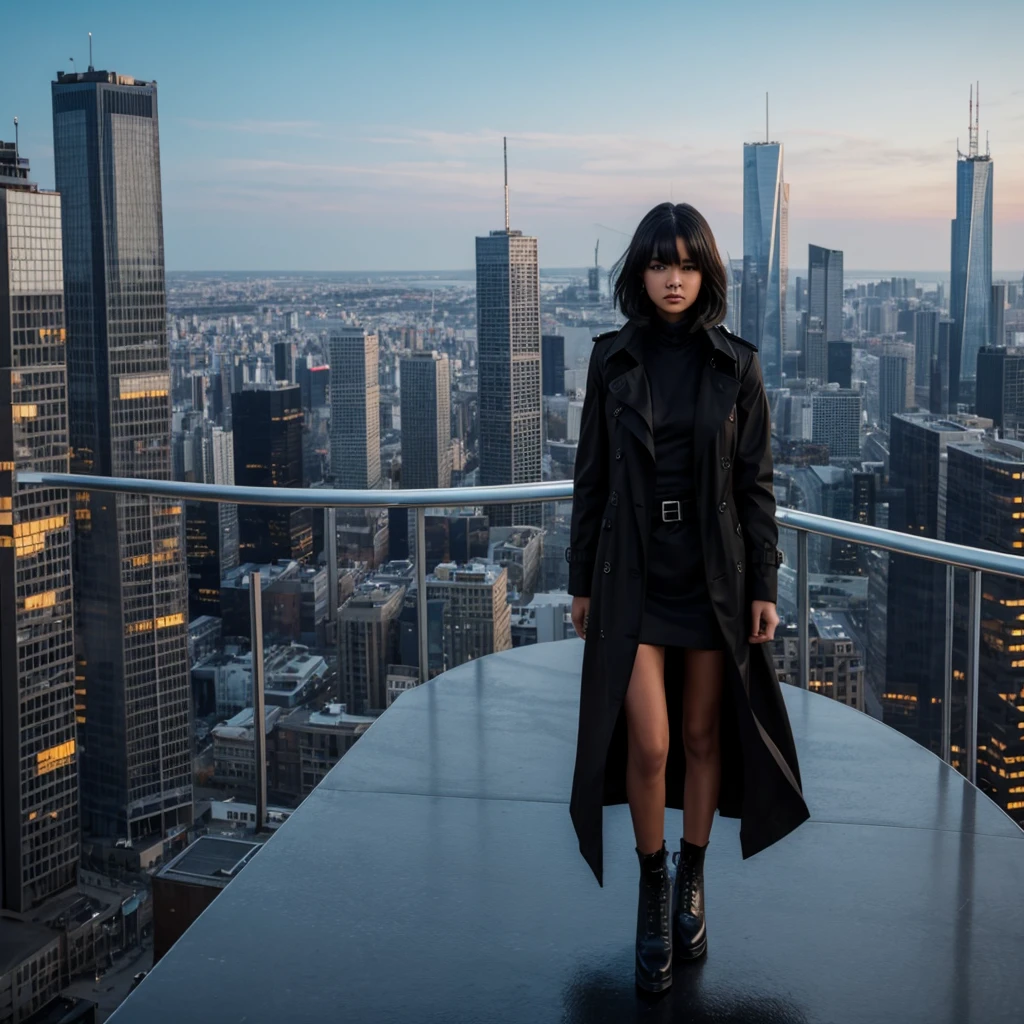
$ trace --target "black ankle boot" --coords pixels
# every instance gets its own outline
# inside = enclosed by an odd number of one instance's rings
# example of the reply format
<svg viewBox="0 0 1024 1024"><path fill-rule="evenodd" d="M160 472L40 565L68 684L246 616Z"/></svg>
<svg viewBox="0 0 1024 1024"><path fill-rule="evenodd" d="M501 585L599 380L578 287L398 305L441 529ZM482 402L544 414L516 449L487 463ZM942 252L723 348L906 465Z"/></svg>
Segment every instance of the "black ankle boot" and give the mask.
<svg viewBox="0 0 1024 1024"><path fill-rule="evenodd" d="M667 866L667 850L663 841L661 850L651 854L643 854L637 849L641 869L637 923L635 971L637 986L646 992L662 992L672 984L672 940L670 916L671 904L671 879Z"/></svg>
<svg viewBox="0 0 1024 1024"><path fill-rule="evenodd" d="M676 868L672 897L673 944L676 956L683 959L695 959L706 953L707 943L704 902L704 890L703 869L706 846L700 847L681 839L681 851L672 855Z"/></svg>

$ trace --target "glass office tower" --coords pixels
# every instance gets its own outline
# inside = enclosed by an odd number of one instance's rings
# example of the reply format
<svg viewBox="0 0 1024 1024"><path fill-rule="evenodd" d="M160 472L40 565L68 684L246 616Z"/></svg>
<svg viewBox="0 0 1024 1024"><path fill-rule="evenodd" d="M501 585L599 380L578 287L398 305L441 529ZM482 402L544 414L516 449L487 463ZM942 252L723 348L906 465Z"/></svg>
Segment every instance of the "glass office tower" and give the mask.
<svg viewBox="0 0 1024 1024"><path fill-rule="evenodd" d="M537 482L541 480L541 330L537 239L513 230L498 230L476 239L476 273L480 457L480 485ZM488 511L491 526L542 525L540 503L517 505L492 505Z"/></svg>
<svg viewBox="0 0 1024 1024"><path fill-rule="evenodd" d="M169 371L156 84L92 68L87 73L59 74L52 85L55 179L61 198L68 371L68 405L72 471L89 475L171 479ZM125 837L134 841L187 826L192 820L191 700L187 646L187 586L181 503L164 499L83 491L74 492L74 561L82 822L84 832L97 837Z"/></svg>
<svg viewBox="0 0 1024 1024"><path fill-rule="evenodd" d="M14 144L0 142L0 408L4 413L0 428L0 910L26 913L37 903L75 881L79 847L78 791L69 496L65 490L15 485L15 472L68 472L66 373L60 199L55 192L41 192L28 182L28 162L17 156Z"/></svg>
<svg viewBox="0 0 1024 1024"><path fill-rule="evenodd" d="M978 128L976 120L970 127L968 154L957 153L956 198L956 217L952 220L951 244L950 315L954 323L950 404L972 400L976 376L978 350L991 343L992 325L992 239L993 217L993 164L990 154L978 154Z"/></svg>
<svg viewBox="0 0 1024 1024"><path fill-rule="evenodd" d="M782 378L786 285L788 270L788 214L789 186L783 181L783 145L776 142L744 143L743 214L743 280L741 306L742 336L758 347L765 385L781 386Z"/></svg>

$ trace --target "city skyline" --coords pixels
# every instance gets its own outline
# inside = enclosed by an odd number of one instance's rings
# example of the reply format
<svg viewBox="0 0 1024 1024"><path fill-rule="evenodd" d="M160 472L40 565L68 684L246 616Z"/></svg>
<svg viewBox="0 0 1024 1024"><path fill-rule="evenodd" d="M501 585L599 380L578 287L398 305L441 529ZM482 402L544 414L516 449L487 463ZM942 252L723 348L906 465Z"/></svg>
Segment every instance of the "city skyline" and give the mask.
<svg viewBox="0 0 1024 1024"><path fill-rule="evenodd" d="M540 239L541 264L553 267L586 265L597 235L609 255L626 243L618 232L630 233L646 208L666 198L691 201L707 215L723 249L736 257L742 251L741 143L764 137L764 91L771 92L771 135L787 145L786 177L793 187L790 245L801 254L810 242L844 250L850 268L889 264L892 270L943 270L955 204L952 155L967 144L967 85L981 77L982 121L1001 169L995 200L994 268L1024 265L1024 140L1024 92L1012 77L1014 27L1024 16L1014 4L984 3L974 16L999 19L983 67L948 73L963 63L959 36L922 11L886 8L885 31L872 40L872 64L890 68L885 77L866 74L861 47L837 45L852 29L827 16L779 18L779 25L735 17L735 10L694 12L687 27L730 44L687 55L688 73L717 83L699 99L640 96L644 55L661 13L655 8L634 19L608 19L599 9L546 11L544 34L535 34L532 18L509 18L495 44L481 47L478 21L448 7L346 13L345 34L388 41L339 62L319 56L342 12L321 11L316 34L303 27L308 19L265 20L227 4L188 37L188 61L182 61L179 25L199 16L188 2L178 12L147 11L127 19L117 4L87 25L78 10L59 2L45 23L32 12L19 19L11 55L0 69L0 92L21 121L21 148L32 156L42 188L53 184L44 91L55 70L87 66L87 30L94 32L94 65L160 82L168 265L169 269L443 269L472 266L472 238L492 225L501 207L501 135L508 134L513 208L518 227ZM534 74L512 85L485 73L497 55L518 51L534 54ZM304 66L296 85L256 70L294 54ZM614 49L620 89L601 86L601 57ZM770 76L753 57L771 48L800 58L773 62ZM426 53L430 74L412 79L401 65L421 66ZM564 21L572 21L573 50L559 46ZM352 80L375 82L348 103ZM454 48L461 53L457 68L442 58ZM873 24L870 5L860 11L865 27Z"/></svg>

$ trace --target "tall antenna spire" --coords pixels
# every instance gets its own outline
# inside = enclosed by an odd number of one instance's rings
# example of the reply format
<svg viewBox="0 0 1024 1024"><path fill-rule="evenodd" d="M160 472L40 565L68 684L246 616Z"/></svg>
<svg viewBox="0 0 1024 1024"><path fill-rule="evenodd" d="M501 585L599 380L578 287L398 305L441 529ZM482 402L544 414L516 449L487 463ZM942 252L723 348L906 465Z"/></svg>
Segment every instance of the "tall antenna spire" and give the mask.
<svg viewBox="0 0 1024 1024"><path fill-rule="evenodd" d="M769 95L766 90L766 101L765 105L766 115L766 143L770 142L769 125Z"/></svg>
<svg viewBox="0 0 1024 1024"><path fill-rule="evenodd" d="M507 234L510 230L509 207L508 173L507 166L507 137L503 137L504 173L504 193L505 215L505 230Z"/></svg>
<svg viewBox="0 0 1024 1024"><path fill-rule="evenodd" d="M15 175L17 175L19 151L19 121L16 115L13 119L15 134Z"/></svg>
<svg viewBox="0 0 1024 1024"><path fill-rule="evenodd" d="M92 33L90 32L88 33L89 43L89 64L88 68L89 72L94 71L93 61L92 40Z"/></svg>
<svg viewBox="0 0 1024 1024"><path fill-rule="evenodd" d="M977 113L975 102L975 88L972 84L971 89L969 103L969 140L968 157L977 157L978 153L978 136ZM976 105L980 108L980 102Z"/></svg>

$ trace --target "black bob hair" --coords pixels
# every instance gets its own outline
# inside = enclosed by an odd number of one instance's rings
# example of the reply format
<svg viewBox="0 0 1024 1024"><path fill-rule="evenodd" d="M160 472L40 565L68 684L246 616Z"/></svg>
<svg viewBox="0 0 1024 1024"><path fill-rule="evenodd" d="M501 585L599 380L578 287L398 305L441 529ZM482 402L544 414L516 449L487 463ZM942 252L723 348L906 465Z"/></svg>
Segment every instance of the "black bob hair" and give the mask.
<svg viewBox="0 0 1024 1024"><path fill-rule="evenodd" d="M653 258L667 265L679 265L679 259L676 238L682 238L689 254L702 275L700 290L693 306L696 314L693 330L716 326L725 320L727 309L727 282L726 271L710 227L704 217L691 205L665 202L651 209L638 225L627 250L612 269L615 276L614 297L623 314L629 318L648 319L656 315L656 309L643 284L643 275Z"/></svg>

